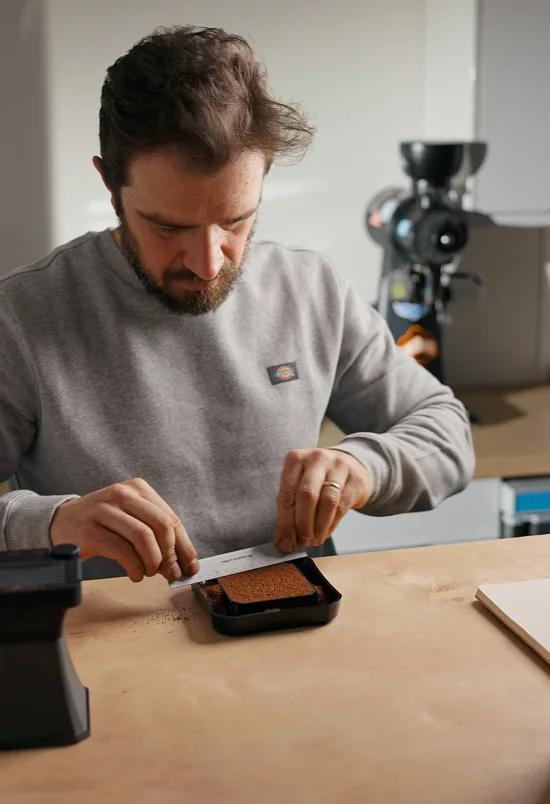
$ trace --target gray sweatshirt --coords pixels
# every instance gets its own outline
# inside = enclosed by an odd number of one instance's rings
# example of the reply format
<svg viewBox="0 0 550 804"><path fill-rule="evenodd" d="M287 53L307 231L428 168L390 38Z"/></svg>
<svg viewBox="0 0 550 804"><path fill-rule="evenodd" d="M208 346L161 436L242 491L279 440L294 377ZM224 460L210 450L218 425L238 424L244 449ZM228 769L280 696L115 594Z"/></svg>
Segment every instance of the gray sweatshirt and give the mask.
<svg viewBox="0 0 550 804"><path fill-rule="evenodd" d="M10 492L0 499L0 549L49 546L49 525L60 502L136 476L145 479L177 513L202 557L274 540L277 491L285 455L292 449L315 447L325 414L347 434L338 447L355 456L373 475L373 494L363 513L379 516L430 509L467 485L475 466L467 412L448 390L395 345L383 319L363 303L324 256L267 242L255 244L238 287L216 312L199 317L173 315L148 294L118 249L110 230L87 234L63 246L38 263L18 269L0 280L0 480L10 480Z"/></svg>

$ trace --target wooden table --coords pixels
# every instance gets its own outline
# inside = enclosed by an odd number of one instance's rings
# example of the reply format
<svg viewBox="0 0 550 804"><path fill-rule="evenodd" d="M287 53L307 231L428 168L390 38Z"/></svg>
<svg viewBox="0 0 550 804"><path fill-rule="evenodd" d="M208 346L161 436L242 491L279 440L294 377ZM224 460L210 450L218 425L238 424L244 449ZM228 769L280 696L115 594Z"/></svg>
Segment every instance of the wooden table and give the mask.
<svg viewBox="0 0 550 804"><path fill-rule="evenodd" d="M458 395L470 409L481 417L481 424L472 428L476 455L475 478L505 478L550 475L550 385L528 388L468 390L460 391ZM325 420L321 433L320 446L326 447L337 444L343 434L332 422Z"/></svg>
<svg viewBox="0 0 550 804"><path fill-rule="evenodd" d="M536 804L550 801L550 674L545 664L473 600L479 583L534 578L550 574L550 536L524 539L435 547L318 560L324 572L343 593L341 613L335 621L321 628L231 640L217 636L189 590L170 590L158 577L136 585L122 579L87 583L84 603L68 617L69 645L81 679L91 688L92 736L81 744L68 748L0 755L0 801L4 804L74 804L75 799L102 804L168 804L186 802L261 804Z"/></svg>
<svg viewBox="0 0 550 804"><path fill-rule="evenodd" d="M473 434L477 461L476 478L499 477L505 478L550 475L550 385L525 388L462 391L459 395L468 407L481 417L481 425L473 428Z"/></svg>

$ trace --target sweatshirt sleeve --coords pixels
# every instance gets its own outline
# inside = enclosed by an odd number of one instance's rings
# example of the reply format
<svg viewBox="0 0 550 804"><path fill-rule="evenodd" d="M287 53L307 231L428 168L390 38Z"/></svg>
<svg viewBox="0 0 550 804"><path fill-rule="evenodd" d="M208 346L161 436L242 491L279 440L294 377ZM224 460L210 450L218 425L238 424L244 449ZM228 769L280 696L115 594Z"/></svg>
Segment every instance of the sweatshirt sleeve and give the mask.
<svg viewBox="0 0 550 804"><path fill-rule="evenodd" d="M464 489L473 476L475 461L469 420L466 410L451 391L395 344L388 326L380 314L363 303L351 286L343 286L344 310L341 346L336 376L326 415L347 435L334 448L351 454L370 471L373 481L372 496L361 513L380 516L433 509L446 498Z"/></svg>
<svg viewBox="0 0 550 804"><path fill-rule="evenodd" d="M22 456L31 449L38 432L40 415L38 393L31 358L27 351L16 321L5 299L0 295L0 482L6 481L15 475ZM77 495L51 496L41 496L29 490L16 490L0 497L0 551L50 546L49 531L51 521L58 505Z"/></svg>

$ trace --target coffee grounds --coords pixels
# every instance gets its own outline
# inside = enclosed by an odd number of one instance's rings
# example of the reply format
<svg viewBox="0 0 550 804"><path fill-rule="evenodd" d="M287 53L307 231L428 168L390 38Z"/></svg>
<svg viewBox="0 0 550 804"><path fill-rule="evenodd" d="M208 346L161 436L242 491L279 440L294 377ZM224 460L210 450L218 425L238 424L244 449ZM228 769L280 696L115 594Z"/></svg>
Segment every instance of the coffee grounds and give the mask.
<svg viewBox="0 0 550 804"><path fill-rule="evenodd" d="M296 566L290 563L283 563L247 571L223 578L222 583L227 594L234 602L242 604L306 596L311 596L313 592L313 587Z"/></svg>
<svg viewBox="0 0 550 804"><path fill-rule="evenodd" d="M229 602L225 593L218 582L214 581L206 584L202 587L201 592L209 602L212 608L217 614L226 615L229 613Z"/></svg>
<svg viewBox="0 0 550 804"><path fill-rule="evenodd" d="M328 601L328 591L324 587L320 586L314 584L314 588L315 588L318 594L318 599L319 603L324 603Z"/></svg>

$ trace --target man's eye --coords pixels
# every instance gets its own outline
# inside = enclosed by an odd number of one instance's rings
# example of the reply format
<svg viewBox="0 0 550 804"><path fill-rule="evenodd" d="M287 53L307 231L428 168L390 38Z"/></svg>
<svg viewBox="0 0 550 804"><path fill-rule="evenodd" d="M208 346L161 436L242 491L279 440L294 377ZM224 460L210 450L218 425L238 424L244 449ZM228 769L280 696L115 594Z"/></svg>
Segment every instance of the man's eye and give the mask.
<svg viewBox="0 0 550 804"><path fill-rule="evenodd" d="M173 227L165 226L157 226L157 231L164 236L173 236L178 233L177 232L178 230Z"/></svg>
<svg viewBox="0 0 550 804"><path fill-rule="evenodd" d="M242 227L245 222L244 220L239 220L225 225L224 228L229 231L235 231Z"/></svg>

